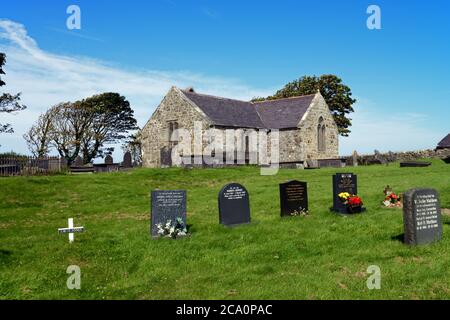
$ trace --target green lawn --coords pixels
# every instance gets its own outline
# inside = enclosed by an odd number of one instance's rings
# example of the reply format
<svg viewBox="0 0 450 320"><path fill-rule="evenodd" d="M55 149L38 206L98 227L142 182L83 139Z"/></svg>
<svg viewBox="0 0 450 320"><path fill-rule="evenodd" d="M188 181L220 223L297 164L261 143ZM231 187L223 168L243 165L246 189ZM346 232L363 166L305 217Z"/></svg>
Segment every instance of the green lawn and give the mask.
<svg viewBox="0 0 450 320"><path fill-rule="evenodd" d="M276 176L261 176L258 169L253 167L226 169L189 170L175 169L139 169L128 172L98 175L0 178L0 298L7 299L378 299L450 299L450 216L443 215L444 236L442 241L428 246L406 247L399 239L403 232L402 211L397 209L385 209L380 206L384 187L389 183L398 193L414 187L434 187L441 193L441 207L450 208L450 165L434 160L429 168L399 168L399 164L341 169L337 171L358 173L358 187L368 212L351 217L343 217L330 213L329 208L332 204L332 176L337 169L305 170L281 170ZM149 235L150 190L155 189L186 189L188 200L188 222L192 236L178 240L162 239L153 241ZM252 224L227 229L218 223L217 195L222 186L230 182L241 182L250 192ZM308 217L280 218L278 184L291 179L308 181L310 213ZM77 226L84 225L86 233L75 235L75 242L69 245L67 235L58 235L57 228L66 227L68 217L73 217ZM369 290L366 285L367 269L371 264L381 267L381 290ZM81 290L68 290L66 269L70 264L81 267Z"/></svg>

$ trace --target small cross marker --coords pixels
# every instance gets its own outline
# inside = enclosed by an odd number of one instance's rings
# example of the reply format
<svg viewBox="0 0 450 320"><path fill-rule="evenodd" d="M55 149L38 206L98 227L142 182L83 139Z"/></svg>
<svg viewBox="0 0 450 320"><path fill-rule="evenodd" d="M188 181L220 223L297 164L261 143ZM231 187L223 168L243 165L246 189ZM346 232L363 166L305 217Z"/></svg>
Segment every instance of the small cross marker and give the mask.
<svg viewBox="0 0 450 320"><path fill-rule="evenodd" d="M58 230L59 234L62 234L69 233L69 241L70 243L74 242L74 233L77 233L84 232L84 227L74 227L73 218L69 218L68 221L68 228L59 228Z"/></svg>

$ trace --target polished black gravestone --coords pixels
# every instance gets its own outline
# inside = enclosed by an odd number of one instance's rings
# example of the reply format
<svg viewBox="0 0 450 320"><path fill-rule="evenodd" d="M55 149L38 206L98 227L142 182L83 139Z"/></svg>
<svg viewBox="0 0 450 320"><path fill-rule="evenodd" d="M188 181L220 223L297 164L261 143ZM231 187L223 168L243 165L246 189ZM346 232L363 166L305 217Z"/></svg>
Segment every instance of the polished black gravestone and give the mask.
<svg viewBox="0 0 450 320"><path fill-rule="evenodd" d="M308 183L304 182L293 180L282 184L280 184L280 200L281 216L295 216L303 214L307 214L308 210L307 184Z"/></svg>
<svg viewBox="0 0 450 320"><path fill-rule="evenodd" d="M440 240L442 237L442 222L439 196L436 190L432 189L411 189L404 194L403 203L404 235L404 243L410 245L418 245L425 244Z"/></svg>
<svg viewBox="0 0 450 320"><path fill-rule="evenodd" d="M342 202L338 195L341 193L346 192L350 194L357 195L357 176L351 173L338 173L333 176L333 211L344 214L348 213L348 209L346 205L342 203Z"/></svg>
<svg viewBox="0 0 450 320"><path fill-rule="evenodd" d="M218 197L219 212L219 216L220 224L228 226L236 225L241 224L250 223L250 214L249 195L245 187L239 184L235 183L230 184L226 185L220 190Z"/></svg>
<svg viewBox="0 0 450 320"><path fill-rule="evenodd" d="M158 236L158 228L155 226L160 223L164 225L170 220L174 224L177 218L181 218L186 227L186 190L156 190L151 192L151 234L154 238Z"/></svg>

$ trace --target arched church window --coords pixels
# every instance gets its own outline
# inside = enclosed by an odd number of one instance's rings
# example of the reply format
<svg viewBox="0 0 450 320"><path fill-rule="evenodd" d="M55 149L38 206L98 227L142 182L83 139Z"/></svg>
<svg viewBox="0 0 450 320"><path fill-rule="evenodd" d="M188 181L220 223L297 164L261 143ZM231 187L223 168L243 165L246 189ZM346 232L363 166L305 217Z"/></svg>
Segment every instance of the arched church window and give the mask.
<svg viewBox="0 0 450 320"><path fill-rule="evenodd" d="M318 151L321 152L322 152L326 150L326 128L325 126L323 117L320 117L318 123L317 129L317 133Z"/></svg>
<svg viewBox="0 0 450 320"><path fill-rule="evenodd" d="M322 136L322 144L321 142L322 147L321 151L326 151L326 128L325 124L322 124L322 128L321 129L322 133L321 138Z"/></svg>

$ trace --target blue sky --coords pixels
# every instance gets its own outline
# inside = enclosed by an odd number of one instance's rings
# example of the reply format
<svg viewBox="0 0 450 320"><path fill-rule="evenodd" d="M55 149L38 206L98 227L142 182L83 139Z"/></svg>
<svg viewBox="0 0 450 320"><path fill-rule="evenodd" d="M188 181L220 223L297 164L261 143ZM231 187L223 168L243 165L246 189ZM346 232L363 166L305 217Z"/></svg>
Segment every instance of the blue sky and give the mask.
<svg viewBox="0 0 450 320"><path fill-rule="evenodd" d="M73 100L101 91L116 90L127 96L135 109L139 124L144 125L170 85L194 86L198 91L248 100L256 95L271 94L288 82L303 75L337 74L350 87L358 101L355 107L353 135L341 139L341 154L349 154L355 149L362 153L375 150L394 151L433 148L441 138L450 132L449 84L450 62L449 20L450 4L446 1L282 1L252 1L208 0L196 1L162 0L145 1L141 0L115 1L98 0L80 1L35 1L2 1L0 16L0 50L8 54L6 83L8 91L21 91L28 110L6 118L17 128L15 135L0 135L0 152L11 150L26 152L26 146L21 136L41 112L60 101ZM382 30L370 30L366 27L367 7L376 3L381 9ZM73 3L81 7L81 30L66 29L67 7Z"/></svg>

